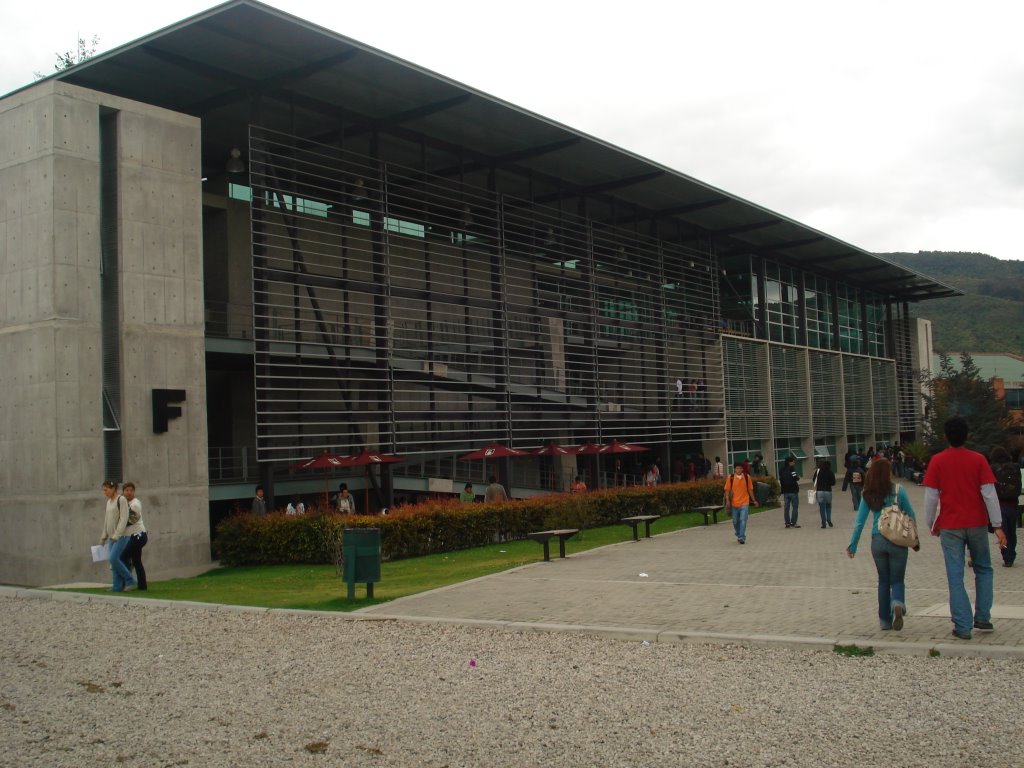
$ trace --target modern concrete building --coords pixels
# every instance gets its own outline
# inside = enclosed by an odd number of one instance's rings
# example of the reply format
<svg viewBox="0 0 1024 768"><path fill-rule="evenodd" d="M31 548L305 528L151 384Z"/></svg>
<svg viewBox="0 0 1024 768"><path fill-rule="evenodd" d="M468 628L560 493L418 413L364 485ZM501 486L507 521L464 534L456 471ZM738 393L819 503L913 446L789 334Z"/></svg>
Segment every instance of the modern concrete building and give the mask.
<svg viewBox="0 0 1024 768"><path fill-rule="evenodd" d="M692 178L256 2L234 0L0 99L0 269L3 273L0 468L3 473L1 582L39 584L98 577L85 555L100 530L103 477L136 481L154 537L145 555L155 570L209 561L210 520L263 484L278 495L316 494L324 479L292 473L291 464L325 450L348 455L366 446L406 457L394 471L351 476L353 489L371 482L370 507L483 477L484 467L454 458L493 439L521 449L617 440L647 445L667 470L685 454L824 457L913 434L920 418L908 305L956 290ZM578 469L571 454L499 464L516 495L561 487Z"/></svg>

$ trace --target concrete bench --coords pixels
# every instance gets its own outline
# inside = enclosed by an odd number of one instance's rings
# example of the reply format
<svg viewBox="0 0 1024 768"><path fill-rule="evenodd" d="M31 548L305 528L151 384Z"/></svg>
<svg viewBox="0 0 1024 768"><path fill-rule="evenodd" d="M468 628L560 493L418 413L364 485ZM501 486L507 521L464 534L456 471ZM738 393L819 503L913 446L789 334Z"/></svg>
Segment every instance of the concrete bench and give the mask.
<svg viewBox="0 0 1024 768"><path fill-rule="evenodd" d="M638 527L641 522L645 524L645 537L650 539L651 535L650 528L652 522L660 519L660 515L641 515L623 518L622 517L621 522L631 526L634 540L639 542Z"/></svg>
<svg viewBox="0 0 1024 768"><path fill-rule="evenodd" d="M545 531L527 533L527 537L542 544L545 563L550 561L549 544L550 539L557 536L559 540L559 554L560 558L566 558L565 547L566 540L579 533L579 529L558 529Z"/></svg>
<svg viewBox="0 0 1024 768"><path fill-rule="evenodd" d="M717 525L717 512L724 510L724 505L707 505L705 506L700 506L686 511L693 511L701 513L704 518L704 524L709 525L709 515Z"/></svg>

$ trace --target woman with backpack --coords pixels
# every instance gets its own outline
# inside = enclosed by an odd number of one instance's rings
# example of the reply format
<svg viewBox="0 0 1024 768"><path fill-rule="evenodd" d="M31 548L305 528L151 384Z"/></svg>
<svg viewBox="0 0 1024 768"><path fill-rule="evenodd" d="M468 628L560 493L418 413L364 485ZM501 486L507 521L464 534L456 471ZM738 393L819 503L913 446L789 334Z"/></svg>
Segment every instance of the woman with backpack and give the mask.
<svg viewBox="0 0 1024 768"><path fill-rule="evenodd" d="M909 548L895 544L884 537L879 531L878 525L882 510L894 504L912 518L917 519L903 487L893 484L891 464L886 458L875 458L866 474L863 491L847 553L851 559L856 555L857 547L870 510L872 514L871 551L878 576L878 613L881 630L901 630L906 612L904 580Z"/></svg>
<svg viewBox="0 0 1024 768"><path fill-rule="evenodd" d="M1016 557L1018 510L1018 501L1022 491L1021 471L1017 464L1013 462L1008 452L1002 447L997 446L991 450L990 463L996 480L995 487L1002 515L1001 527L1006 536L1006 545L1001 551L1004 567L1012 567Z"/></svg>

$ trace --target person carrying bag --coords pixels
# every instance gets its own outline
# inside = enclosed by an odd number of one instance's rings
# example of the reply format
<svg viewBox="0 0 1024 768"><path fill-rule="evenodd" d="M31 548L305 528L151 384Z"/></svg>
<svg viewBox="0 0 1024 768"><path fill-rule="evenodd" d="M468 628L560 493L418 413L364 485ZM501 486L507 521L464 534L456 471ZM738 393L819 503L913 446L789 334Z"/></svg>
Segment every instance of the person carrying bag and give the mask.
<svg viewBox="0 0 1024 768"><path fill-rule="evenodd" d="M906 492L898 485L893 485L891 465L886 458L874 460L866 473L862 495L849 545L846 551L849 558L854 558L869 511L872 515L871 552L878 576L878 588L877 592L879 625L882 630L902 630L906 609L904 581L909 547L919 550L914 512ZM907 544L897 543L884 534L883 529ZM884 515L886 522L881 524Z"/></svg>

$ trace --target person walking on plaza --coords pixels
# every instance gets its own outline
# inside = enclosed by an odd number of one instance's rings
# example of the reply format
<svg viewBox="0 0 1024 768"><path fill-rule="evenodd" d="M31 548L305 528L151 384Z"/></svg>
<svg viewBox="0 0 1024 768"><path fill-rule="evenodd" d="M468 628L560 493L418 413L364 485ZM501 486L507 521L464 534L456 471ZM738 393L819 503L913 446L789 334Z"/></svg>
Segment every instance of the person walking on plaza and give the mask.
<svg viewBox="0 0 1024 768"><path fill-rule="evenodd" d="M742 462L736 462L734 472L726 481L724 486L725 494L725 506L730 512L738 544L745 544L747 519L750 505L759 506L754 496L752 479L746 472Z"/></svg>
<svg viewBox="0 0 1024 768"><path fill-rule="evenodd" d="M855 555L869 511L872 515L871 540L871 552L878 576L878 613L880 628L884 630L902 630L906 608L904 581L909 548L895 544L884 537L879 531L878 525L882 510L896 503L911 519L915 516L907 494L901 486L893 484L891 463L885 459L876 459L867 473L847 553L851 560Z"/></svg>
<svg viewBox="0 0 1024 768"><path fill-rule="evenodd" d="M998 446L991 451L990 457L993 474L996 480L995 487L1002 518L1001 527L1007 540L1001 551L1004 567L1013 567L1016 555L1018 512L1018 503L1022 490L1021 472L1017 463L1013 462L1007 450Z"/></svg>
<svg viewBox="0 0 1024 768"><path fill-rule="evenodd" d="M142 502L135 496L136 490L135 484L127 481L123 486L123 494L129 505L129 518L123 535L129 539L121 556L122 561L129 570L134 570L138 590L143 591L147 590L148 586L146 574L142 559L142 550L148 542L148 534L142 519Z"/></svg>
<svg viewBox="0 0 1024 768"><path fill-rule="evenodd" d="M489 476L489 484L485 491L484 499L485 503L504 501L508 501L508 496L504 487L498 481L495 475Z"/></svg>
<svg viewBox="0 0 1024 768"><path fill-rule="evenodd" d="M118 494L118 484L112 480L106 480L102 485L102 491L106 499L100 545L110 541L109 560L112 573L112 592L122 592L136 583L121 558L130 538L125 536L129 513L129 505L124 496Z"/></svg>
<svg viewBox="0 0 1024 768"><path fill-rule="evenodd" d="M824 460L819 466L815 473L813 481L816 500L818 504L821 521L821 529L833 527L832 516L832 489L835 483L835 476L828 460Z"/></svg>
<svg viewBox="0 0 1024 768"><path fill-rule="evenodd" d="M779 479L784 502L784 519L786 528L801 528L798 523L799 491L798 481L800 477L795 468L795 456L788 456L785 461L780 473Z"/></svg>
<svg viewBox="0 0 1024 768"><path fill-rule="evenodd" d="M1001 549L1007 546L1006 536L1001 527L1002 517L995 488L995 478L984 455L964 447L969 431L968 423L961 417L953 416L944 423L944 431L949 447L934 456L929 463L924 477L926 522L933 535L940 538L947 578L951 617L954 625L953 636L967 641L972 638L972 629L992 631L991 610L993 601L994 577L987 534L989 525L993 526ZM975 577L975 603L973 611L964 583L965 551L969 552Z"/></svg>
<svg viewBox="0 0 1024 768"><path fill-rule="evenodd" d="M851 493L853 504L853 509L855 512L859 509L862 489L864 482L864 472L861 467L859 457L854 457L850 459L843 481L842 488L844 492L849 488Z"/></svg>

